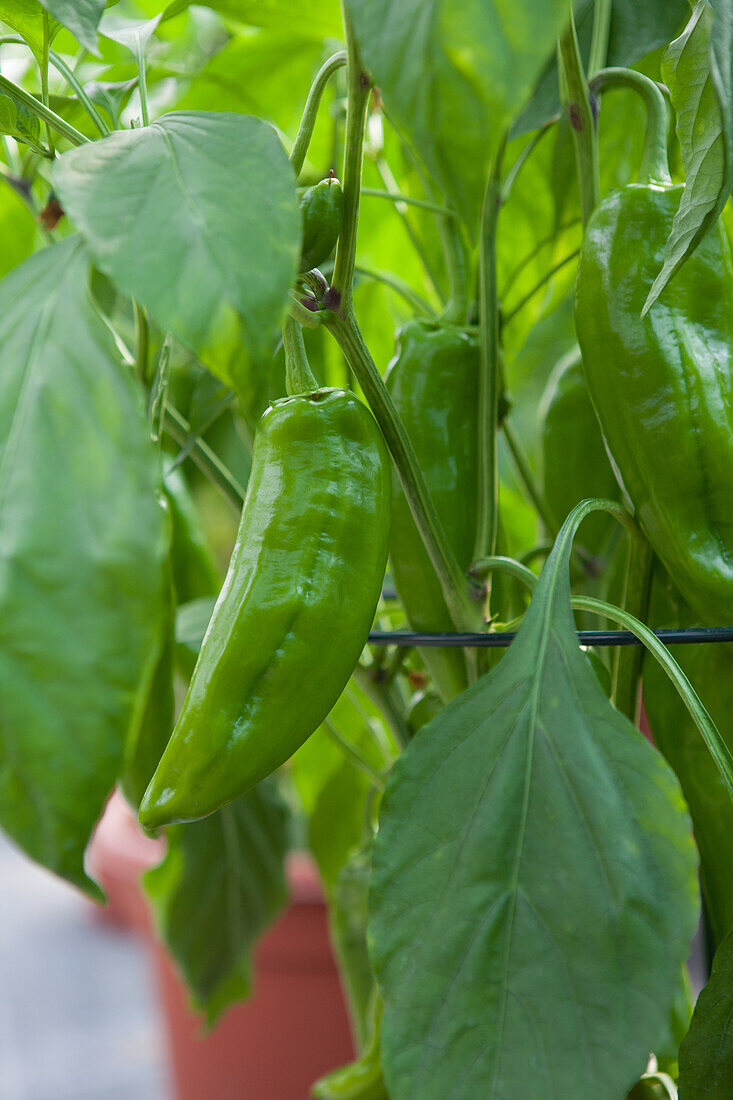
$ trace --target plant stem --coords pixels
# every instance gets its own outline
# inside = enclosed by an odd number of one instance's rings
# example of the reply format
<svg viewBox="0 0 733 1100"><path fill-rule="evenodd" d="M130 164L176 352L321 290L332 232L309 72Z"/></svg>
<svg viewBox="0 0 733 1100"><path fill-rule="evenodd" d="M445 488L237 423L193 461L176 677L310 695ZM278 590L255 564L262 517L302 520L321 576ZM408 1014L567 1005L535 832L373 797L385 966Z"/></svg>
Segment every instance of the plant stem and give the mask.
<svg viewBox="0 0 733 1100"><path fill-rule="evenodd" d="M640 169L638 177L639 182L658 182L668 184L671 180L668 162L668 110L665 98L657 84L640 72L623 68L607 68L597 73L590 84L592 91L600 92L607 88L626 87L638 93L643 99L647 114L647 125Z"/></svg>
<svg viewBox="0 0 733 1100"><path fill-rule="evenodd" d="M138 91L140 100L141 116L143 126L149 126L149 113L148 100L145 49L138 40L136 50L139 79L138 84Z"/></svg>
<svg viewBox="0 0 733 1100"><path fill-rule="evenodd" d="M311 370L304 345L301 326L291 317L287 317L282 332L285 356L286 376L286 389L288 394L292 396L315 392L318 388L318 383Z"/></svg>
<svg viewBox="0 0 733 1100"><path fill-rule="evenodd" d="M595 123L589 97L587 84L579 49L574 20L571 7L568 29L559 42L561 67L565 79L561 83L563 105L570 121L575 149L580 191L582 221L585 228L600 198L600 181L597 137Z"/></svg>
<svg viewBox="0 0 733 1100"><path fill-rule="evenodd" d="M492 572L497 571L513 577L521 582L532 591L536 586L538 578L527 567L517 560L501 555L493 555L476 561L471 566L469 570L470 575L479 579L486 579Z"/></svg>
<svg viewBox="0 0 733 1100"><path fill-rule="evenodd" d="M477 559L495 554L498 520L498 481L497 436L499 401L502 385L499 352L499 309L496 264L496 248L498 221L502 198L501 176L506 138L505 134L495 157L485 191L481 217L479 247L479 286L480 364L478 410L478 439L479 455L478 478L477 524L473 558Z"/></svg>
<svg viewBox="0 0 733 1100"><path fill-rule="evenodd" d="M554 538L557 534L557 527L546 502L536 483L525 454L511 422L507 418L502 425L503 434L517 470L518 475L548 534Z"/></svg>
<svg viewBox="0 0 733 1100"><path fill-rule="evenodd" d="M133 300L133 312L135 324L135 339L136 343L135 354L135 365L138 376L143 384L147 386L149 379L149 332L146 311L137 302Z"/></svg>
<svg viewBox="0 0 733 1100"><path fill-rule="evenodd" d="M371 85L370 77L362 70L358 49L348 13L342 0L342 7L347 46L347 85L348 93L343 177L344 212L342 226L338 242L333 275L332 288L345 314L349 313L352 301L355 260L365 124Z"/></svg>
<svg viewBox="0 0 733 1100"><path fill-rule="evenodd" d="M32 111L40 118L47 122L58 132L64 135L76 146L87 143L91 140L72 126L54 112L41 101L27 92L23 88L4 77L0 75L0 89L5 91Z"/></svg>
<svg viewBox="0 0 733 1100"><path fill-rule="evenodd" d="M371 669L358 664L353 674L355 681L365 694L380 711L392 733L399 748L404 749L411 737L409 728L404 718L401 700L394 681L389 681L373 674Z"/></svg>
<svg viewBox="0 0 733 1100"><path fill-rule="evenodd" d="M653 553L647 539L640 533L630 540L625 589L623 604L625 610L641 621L645 621L648 615L653 561ZM639 647L623 647L616 650L614 665L612 701L618 710L629 718L634 724L638 724L639 692L644 654L644 649Z"/></svg>
<svg viewBox="0 0 733 1100"><path fill-rule="evenodd" d="M575 249L568 255L556 263L522 298L510 311L505 314L503 320L505 326L510 323L542 288L564 267L578 257L579 253L579 249Z"/></svg>
<svg viewBox="0 0 733 1100"><path fill-rule="evenodd" d="M407 195L402 192L375 188L361 187L361 195L386 199L394 203L404 203L455 219L458 215L448 207L426 200Z"/></svg>
<svg viewBox="0 0 733 1100"><path fill-rule="evenodd" d="M345 739L331 723L328 719L324 719L322 727L327 736L336 744L355 767L368 777L371 783L380 790L384 790L384 778L361 753L358 749Z"/></svg>
<svg viewBox="0 0 733 1100"><path fill-rule="evenodd" d="M521 151L507 173L502 189L502 202L508 201L516 181L522 169L541 140L557 122L557 118L553 118L543 125L541 129L533 135Z"/></svg>
<svg viewBox="0 0 733 1100"><path fill-rule="evenodd" d="M202 438L198 437L191 452L191 459L212 484L219 489L239 515L245 498L245 491L228 468ZM165 429L179 446L185 446L189 441L191 429L189 423L176 408L167 402L164 413Z"/></svg>
<svg viewBox="0 0 733 1100"><path fill-rule="evenodd" d="M41 98L44 106L48 108L49 100L49 86L48 77L50 41L48 12L43 7L42 12L42 25L43 29L42 40L42 61L40 65ZM48 152L51 159L55 158L55 153L52 129L47 119L46 126Z"/></svg>
<svg viewBox="0 0 733 1100"><path fill-rule="evenodd" d="M327 59L316 75L308 95L299 127L289 158L297 177L301 173L312 137L321 100L326 87L332 76L347 63L347 55L345 51L340 51Z"/></svg>
<svg viewBox="0 0 733 1100"><path fill-rule="evenodd" d="M588 70L589 76L593 76L605 65L608 47L609 32L612 10L612 0L595 0L593 26Z"/></svg>
<svg viewBox="0 0 733 1100"><path fill-rule="evenodd" d="M51 50L48 55L51 63L64 78L68 84L74 91L77 97L98 129L102 136L109 134L110 130L96 106L86 92L76 75L58 54Z"/></svg>
<svg viewBox="0 0 733 1100"><path fill-rule="evenodd" d="M391 272L377 271L356 264L355 273L382 283L400 295L419 312L431 317L436 314L427 301L417 294L407 282Z"/></svg>
<svg viewBox="0 0 733 1100"><path fill-rule="evenodd" d="M333 312L324 315L324 323L338 343L379 425L394 460L412 514L437 574L452 619L457 630L480 629L481 620L480 611L471 598L469 583L459 567L444 533L414 451L390 396L364 342L352 310L348 314Z"/></svg>

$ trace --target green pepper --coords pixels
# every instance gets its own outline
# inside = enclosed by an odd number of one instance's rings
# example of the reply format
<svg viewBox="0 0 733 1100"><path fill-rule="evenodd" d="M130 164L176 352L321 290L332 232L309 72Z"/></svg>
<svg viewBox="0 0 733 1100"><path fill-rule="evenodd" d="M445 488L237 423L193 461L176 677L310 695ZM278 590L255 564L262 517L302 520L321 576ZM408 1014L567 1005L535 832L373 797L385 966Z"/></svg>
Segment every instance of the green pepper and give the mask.
<svg viewBox="0 0 733 1100"><path fill-rule="evenodd" d="M380 1041L381 1023L384 1006L375 988L371 1008L371 1034L367 1044L360 1058L350 1064L333 1071L312 1085L311 1095L319 1100L389 1100L381 1069L381 1045Z"/></svg>
<svg viewBox="0 0 733 1100"><path fill-rule="evenodd" d="M480 360L479 339L458 328L417 320L405 324L397 333L397 351L384 378L417 455L440 520L460 566L467 570L473 558L476 533L478 490L478 403ZM411 628L416 631L454 632L454 627L436 574L415 524L406 499L395 474L390 545L390 561L395 584ZM467 663L461 648L424 648L419 651L442 697L448 702L468 685Z"/></svg>
<svg viewBox="0 0 733 1100"><path fill-rule="evenodd" d="M201 648L181 714L142 804L139 819L148 827L204 817L249 789L287 760L325 718L346 684L367 638L380 592L387 552L391 482L390 463L385 443L369 410L349 392L328 388L276 401L263 415L256 434L252 470L230 567Z"/></svg>
<svg viewBox="0 0 733 1100"><path fill-rule="evenodd" d="M607 455L597 419L588 392L581 356L579 350L560 362L551 376L543 399L544 413L542 433L544 495L558 530L571 510L582 500L591 497L616 499L619 495L616 480ZM587 517L582 526L579 540L594 556L602 555L617 525L609 513L597 512Z"/></svg>
<svg viewBox="0 0 733 1100"><path fill-rule="evenodd" d="M308 271L324 262L329 257L335 246L340 232L343 219L343 192L339 180L331 176L303 192L300 202L300 206L303 222L303 236L299 271L303 272Z"/></svg>
<svg viewBox="0 0 733 1100"><path fill-rule="evenodd" d="M646 141L655 158L649 157L644 182L628 185L601 201L588 223L580 256L576 292L576 326L591 397L619 480L648 539L685 598L703 619L719 622L733 619L733 272L729 248L720 224L714 226L643 317L648 291L663 263L667 241L684 187L671 185L666 167L666 130L659 110L658 141Z"/></svg>
<svg viewBox="0 0 733 1100"><path fill-rule="evenodd" d="M678 776L689 807L701 863L701 883L715 940L718 944L733 927L733 800L695 725L675 688L657 662L647 658L644 663L643 696L648 720L655 742ZM733 646L724 643L675 646L675 656L727 742L733 749ZM657 577L653 586L649 620L653 627L686 627L699 625L699 620L665 578Z"/></svg>

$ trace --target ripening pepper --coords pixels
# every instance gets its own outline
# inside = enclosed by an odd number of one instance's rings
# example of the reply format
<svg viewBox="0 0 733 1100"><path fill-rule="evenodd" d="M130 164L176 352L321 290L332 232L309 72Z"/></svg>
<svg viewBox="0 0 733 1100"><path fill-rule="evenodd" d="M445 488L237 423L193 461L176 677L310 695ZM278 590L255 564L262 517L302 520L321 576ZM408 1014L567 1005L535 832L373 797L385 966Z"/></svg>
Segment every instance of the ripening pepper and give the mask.
<svg viewBox="0 0 733 1100"><path fill-rule="evenodd" d="M397 351L385 374L385 382L414 448L440 520L459 565L467 571L473 559L477 520L479 447L478 436L478 414L480 346L477 338L458 328L416 319L404 325L397 333ZM390 564L397 590L411 628L420 632L454 632L454 625L433 567L395 473L390 542ZM468 686L468 675L465 657L461 648L424 648L419 651L443 699L448 701Z"/></svg>
<svg viewBox="0 0 733 1100"><path fill-rule="evenodd" d="M586 229L579 265L576 290L576 327L590 394L619 480L649 541L682 594L704 621L733 622L733 272L729 248L721 226L714 226L643 317L648 292L664 261L666 244L683 189L673 185L658 155L642 182L631 184L604 198L593 214Z"/></svg>
<svg viewBox="0 0 733 1100"><path fill-rule="evenodd" d="M332 388L277 400L263 415L256 434L252 470L229 570L205 636L178 722L143 800L139 820L148 827L204 817L246 791L285 762L322 722L345 686L366 641L380 592L387 554L391 481L390 463L385 443L370 412L353 394Z"/></svg>
<svg viewBox="0 0 733 1100"><path fill-rule="evenodd" d="M343 219L343 192L339 180L332 176L305 190L301 198L300 205L303 222L303 236L299 271L304 272L313 269L328 259L336 244L340 232Z"/></svg>

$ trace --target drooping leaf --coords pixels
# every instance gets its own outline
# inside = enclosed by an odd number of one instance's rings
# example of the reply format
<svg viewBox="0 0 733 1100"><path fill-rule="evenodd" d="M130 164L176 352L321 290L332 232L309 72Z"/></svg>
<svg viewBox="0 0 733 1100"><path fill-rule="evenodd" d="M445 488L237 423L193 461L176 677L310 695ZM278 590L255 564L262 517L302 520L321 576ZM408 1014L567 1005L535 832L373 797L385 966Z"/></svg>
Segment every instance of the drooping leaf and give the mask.
<svg viewBox="0 0 733 1100"><path fill-rule="evenodd" d="M7 134L37 150L43 148L40 136L40 125L38 117L22 104L11 96L6 94L0 94L0 133Z"/></svg>
<svg viewBox="0 0 733 1100"><path fill-rule="evenodd" d="M671 1007L697 919L696 860L683 801L674 774L641 734L611 706L579 649L571 613L568 567L574 520L572 515L557 538L516 641L496 668L461 695L416 736L393 767L384 796L374 848L369 931L372 962L386 1005L382 1028L382 1065L391 1100L462 1100L477 1096L617 1100L643 1072L650 1051L667 1036Z"/></svg>
<svg viewBox="0 0 733 1100"><path fill-rule="evenodd" d="M83 871L84 848L120 768L126 736L138 717L161 644L164 608L164 561L167 550L166 518L158 500L159 460L149 441L140 393L129 371L121 366L111 335L94 308L88 287L89 257L79 238L70 238L32 256L0 283L0 344L4 353L0 376L0 824L32 857L93 894L96 888Z"/></svg>
<svg viewBox="0 0 733 1100"><path fill-rule="evenodd" d="M612 8L607 58L606 63L611 66L631 67L651 52L666 44L678 34L689 14L688 0L612 0ZM556 57L550 53L547 65L528 104L514 124L512 135L517 136L537 129L560 112L560 102ZM581 51L586 62L590 51L593 22L594 6L591 0L584 0L576 6L576 22Z"/></svg>
<svg viewBox="0 0 733 1100"><path fill-rule="evenodd" d="M42 63L44 48L44 18L46 14L42 5L38 0L0 0L0 20L22 36L38 61ZM51 19L49 29L49 39L56 28Z"/></svg>
<svg viewBox="0 0 733 1100"><path fill-rule="evenodd" d="M194 351L233 326L232 310L238 310L244 342L254 356L271 347L272 333L283 314L300 247L301 228L293 172L272 128L258 119L226 113L172 113L147 127L121 131L62 155L53 166L53 181L65 210L84 235L99 267L123 290L147 308L162 330L171 332Z"/></svg>
<svg viewBox="0 0 733 1100"><path fill-rule="evenodd" d="M40 0L44 7L56 20L70 31L85 48L94 54L98 54L97 41L97 28L105 8L105 0Z"/></svg>
<svg viewBox="0 0 733 1100"><path fill-rule="evenodd" d="M218 812L198 822L172 826L167 831L169 849L162 863L144 876L144 886L152 902L157 931L172 954L190 990L194 1006L211 1024L227 1007L250 994L252 978L252 950L257 938L283 907L287 897L283 862L288 846L288 813L278 794L276 781L269 779Z"/></svg>
<svg viewBox="0 0 733 1100"><path fill-rule="evenodd" d="M458 5L448 0L347 0L347 9L353 21L363 60L379 87L385 102L469 227L475 232L490 162L499 145L502 133L528 96L569 14L566 0L517 0L511 5L496 5L470 0Z"/></svg>
<svg viewBox="0 0 733 1100"><path fill-rule="evenodd" d="M711 74L709 61L713 16L707 0L699 0L682 35L669 45L663 60L662 75L670 90L686 176L685 186L666 246L664 263L650 290L644 312L653 304L719 215L729 190L721 109Z"/></svg>
<svg viewBox="0 0 733 1100"><path fill-rule="evenodd" d="M726 937L716 952L709 981L701 993L694 1012L690 1029L680 1048L679 1100L729 1100L733 1078L733 932Z"/></svg>

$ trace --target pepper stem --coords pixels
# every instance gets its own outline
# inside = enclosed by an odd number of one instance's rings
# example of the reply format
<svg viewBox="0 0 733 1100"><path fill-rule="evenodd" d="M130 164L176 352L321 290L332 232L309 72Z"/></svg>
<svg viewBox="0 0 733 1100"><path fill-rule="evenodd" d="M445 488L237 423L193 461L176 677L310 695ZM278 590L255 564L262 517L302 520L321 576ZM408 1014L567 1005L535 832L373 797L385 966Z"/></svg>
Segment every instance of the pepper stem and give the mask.
<svg viewBox="0 0 733 1100"><path fill-rule="evenodd" d="M318 384L309 364L303 340L301 327L292 317L288 317L282 331L286 370L286 388L288 395L294 396L312 392L318 389Z"/></svg>
<svg viewBox="0 0 733 1100"><path fill-rule="evenodd" d="M671 182L668 161L668 110L664 96L656 83L640 72L620 67L604 68L594 76L590 84L592 91L599 92L610 87L626 87L637 92L643 99L647 114L647 127L641 164L638 178L639 182L655 182L667 184Z"/></svg>
<svg viewBox="0 0 733 1100"><path fill-rule="evenodd" d="M329 58L320 69L313 82L307 98L299 128L290 155L290 161L297 177L301 172L312 136L321 100L326 87L331 78L340 68L346 64L347 56L345 51L340 51Z"/></svg>

